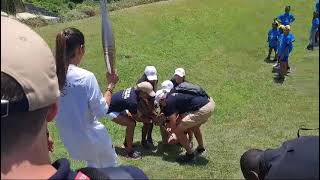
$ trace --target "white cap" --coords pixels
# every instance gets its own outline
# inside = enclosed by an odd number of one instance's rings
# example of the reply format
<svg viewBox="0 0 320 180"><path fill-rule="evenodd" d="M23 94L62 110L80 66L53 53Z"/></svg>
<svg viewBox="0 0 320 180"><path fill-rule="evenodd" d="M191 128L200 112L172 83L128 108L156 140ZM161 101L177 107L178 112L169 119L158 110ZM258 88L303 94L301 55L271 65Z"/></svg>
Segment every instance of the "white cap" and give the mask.
<svg viewBox="0 0 320 180"><path fill-rule="evenodd" d="M285 28L285 29L290 31L291 29L290 25L286 25Z"/></svg>
<svg viewBox="0 0 320 180"><path fill-rule="evenodd" d="M185 75L185 70L182 68L177 68L175 71L174 75L179 75L177 76L184 77Z"/></svg>
<svg viewBox="0 0 320 180"><path fill-rule="evenodd" d="M166 80L162 82L161 85L161 89L164 89L168 91L172 91L170 90L173 89L174 86L171 80Z"/></svg>
<svg viewBox="0 0 320 180"><path fill-rule="evenodd" d="M147 77L147 79L151 81L153 80L157 80L157 71L155 67L153 66L146 66L145 70L144 72Z"/></svg>
<svg viewBox="0 0 320 180"><path fill-rule="evenodd" d="M168 93L169 93L167 90L163 89L159 90L158 90L155 95L155 104L159 104L160 100L165 99L166 98Z"/></svg>

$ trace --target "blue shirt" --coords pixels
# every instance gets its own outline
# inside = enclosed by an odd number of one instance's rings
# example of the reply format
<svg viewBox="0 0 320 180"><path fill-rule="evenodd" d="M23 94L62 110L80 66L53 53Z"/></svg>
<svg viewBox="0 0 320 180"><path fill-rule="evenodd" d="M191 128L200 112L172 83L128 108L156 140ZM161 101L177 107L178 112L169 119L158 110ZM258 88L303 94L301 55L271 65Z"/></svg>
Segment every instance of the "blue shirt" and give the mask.
<svg viewBox="0 0 320 180"><path fill-rule="evenodd" d="M166 105L164 109L164 114L168 117L175 113L182 114L188 112L196 111L198 110L209 102L208 98L206 97L180 93L171 93L173 94L169 94L166 99Z"/></svg>
<svg viewBox="0 0 320 180"><path fill-rule="evenodd" d="M280 47L280 43L282 35L283 35L283 31L280 31L279 29L279 33L277 43L277 52L279 52Z"/></svg>
<svg viewBox="0 0 320 180"><path fill-rule="evenodd" d="M136 114L137 112L138 103L137 99L137 95L134 89L132 88L127 88L127 89L120 91L116 93L112 96L111 102L110 104L108 113L113 112L121 112L127 110L132 114Z"/></svg>
<svg viewBox="0 0 320 180"><path fill-rule="evenodd" d="M294 23L295 19L293 15L289 13L285 13L279 16L278 17L278 18L283 25L290 25L293 21Z"/></svg>
<svg viewBox="0 0 320 180"><path fill-rule="evenodd" d="M319 25L319 18L318 17L314 19L313 18L312 25L312 30L318 29Z"/></svg>
<svg viewBox="0 0 320 180"><path fill-rule="evenodd" d="M293 43L295 40L295 38L293 34L289 32L289 34L288 35L282 34L279 38L279 44L278 53L281 57L281 55L288 56L289 56L289 55L293 49ZM285 52L285 50L288 46L288 52Z"/></svg>
<svg viewBox="0 0 320 180"><path fill-rule="evenodd" d="M268 38L269 46L274 47L276 47L278 43L278 38L280 34L279 30L276 28L272 28L268 33Z"/></svg>

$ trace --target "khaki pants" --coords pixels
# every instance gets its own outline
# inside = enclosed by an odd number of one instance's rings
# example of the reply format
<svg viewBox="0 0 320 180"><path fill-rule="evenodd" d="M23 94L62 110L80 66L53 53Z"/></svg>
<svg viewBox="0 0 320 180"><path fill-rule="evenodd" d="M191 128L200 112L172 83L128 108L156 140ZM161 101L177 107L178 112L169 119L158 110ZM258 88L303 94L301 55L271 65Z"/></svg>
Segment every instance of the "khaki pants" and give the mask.
<svg viewBox="0 0 320 180"><path fill-rule="evenodd" d="M182 128L184 129L188 129L202 124L206 122L213 113L215 107L215 103L212 98L210 98L208 103L202 107L197 111L191 112L181 120L180 126L184 127Z"/></svg>

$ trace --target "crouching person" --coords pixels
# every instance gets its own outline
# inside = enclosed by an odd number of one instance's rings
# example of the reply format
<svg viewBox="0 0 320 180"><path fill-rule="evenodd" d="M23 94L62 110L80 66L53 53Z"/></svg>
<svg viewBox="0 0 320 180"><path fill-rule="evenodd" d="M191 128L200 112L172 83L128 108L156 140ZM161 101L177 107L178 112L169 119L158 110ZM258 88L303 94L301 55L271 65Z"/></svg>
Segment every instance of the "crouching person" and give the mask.
<svg viewBox="0 0 320 180"><path fill-rule="evenodd" d="M189 94L185 92L180 92L170 93L162 90L162 92L157 92L155 100L159 103L165 115L169 121L169 125L168 132L176 136L179 142L186 150L186 155L176 160L183 162L189 162L195 159L195 153L202 154L205 150L201 133L200 126L206 122L211 116L214 110L215 103L211 97L194 94ZM198 145L195 151L191 148L186 133L184 133L190 129L193 131L197 141ZM176 123L179 114L187 114L181 120L179 124Z"/></svg>
<svg viewBox="0 0 320 180"><path fill-rule="evenodd" d="M136 87L132 88L128 88L124 90L118 92L113 95L111 101L108 113L109 118L114 122L123 126L126 126L126 133L124 142L124 146L128 157L135 159L141 158L140 152L133 150L133 143L134 131L136 124L136 120L139 120L140 118L138 115L138 101L143 100L147 101L150 98L154 97L155 93L152 86L149 82L141 82Z"/></svg>

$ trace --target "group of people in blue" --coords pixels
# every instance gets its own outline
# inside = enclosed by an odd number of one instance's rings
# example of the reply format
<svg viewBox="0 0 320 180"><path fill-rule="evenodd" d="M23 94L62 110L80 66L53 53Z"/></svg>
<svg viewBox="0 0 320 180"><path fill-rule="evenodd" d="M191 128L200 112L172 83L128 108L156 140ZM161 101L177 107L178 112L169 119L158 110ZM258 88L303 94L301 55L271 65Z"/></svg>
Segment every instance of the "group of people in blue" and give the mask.
<svg viewBox="0 0 320 180"><path fill-rule="evenodd" d="M291 7L286 5L285 9L285 13L280 15L276 18L274 20L272 24L272 28L268 32L268 36L267 40L269 47L269 51L266 59L270 61L271 54L273 50L275 54L273 61L276 62L273 66L278 72L276 79L284 80L286 75L290 72L289 57L292 52L293 48L293 43L295 40L295 36L293 35L291 26L295 19L294 14L290 13ZM313 13L313 17L309 40L310 40L309 44L307 47L308 50L313 50L314 46L316 46L318 42L317 39L318 39L319 13L319 2L316 2L315 10Z"/></svg>

